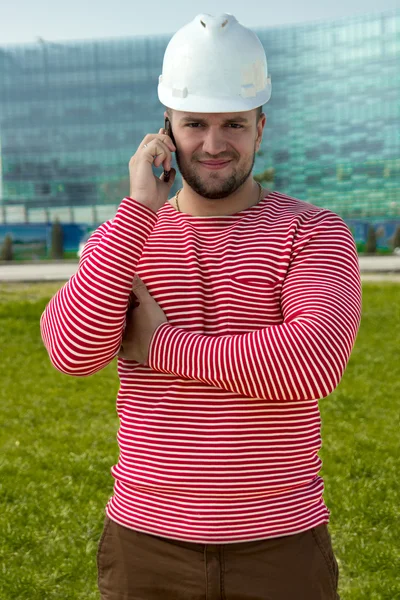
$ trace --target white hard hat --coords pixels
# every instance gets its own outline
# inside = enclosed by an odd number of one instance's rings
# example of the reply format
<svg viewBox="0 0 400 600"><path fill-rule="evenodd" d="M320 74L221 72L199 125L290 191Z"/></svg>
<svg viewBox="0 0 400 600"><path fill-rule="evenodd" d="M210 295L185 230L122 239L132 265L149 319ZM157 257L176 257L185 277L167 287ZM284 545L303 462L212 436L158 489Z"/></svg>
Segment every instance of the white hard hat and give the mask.
<svg viewBox="0 0 400 600"><path fill-rule="evenodd" d="M247 111L261 106L270 100L271 93L271 77L268 77L266 56L263 46L255 33L240 24L233 15L226 14L216 17L206 14L202 14L183 27L172 37L165 51L162 74L159 78L158 95L161 103L170 108L181 111L210 113Z"/></svg>

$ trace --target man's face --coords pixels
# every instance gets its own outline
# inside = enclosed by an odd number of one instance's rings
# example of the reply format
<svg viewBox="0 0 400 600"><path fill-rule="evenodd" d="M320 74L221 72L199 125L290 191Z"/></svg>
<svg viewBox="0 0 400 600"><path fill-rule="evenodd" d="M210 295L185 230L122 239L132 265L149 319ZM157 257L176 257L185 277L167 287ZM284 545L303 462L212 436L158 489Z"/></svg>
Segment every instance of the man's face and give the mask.
<svg viewBox="0 0 400 600"><path fill-rule="evenodd" d="M254 166L255 154L261 144L262 134L265 123L265 115L261 115L257 122L257 109L249 111L234 113L189 113L181 111L170 111L171 125L177 148L176 157L179 169L183 178L196 193L208 199L222 199L236 191L247 179L250 175Z"/></svg>

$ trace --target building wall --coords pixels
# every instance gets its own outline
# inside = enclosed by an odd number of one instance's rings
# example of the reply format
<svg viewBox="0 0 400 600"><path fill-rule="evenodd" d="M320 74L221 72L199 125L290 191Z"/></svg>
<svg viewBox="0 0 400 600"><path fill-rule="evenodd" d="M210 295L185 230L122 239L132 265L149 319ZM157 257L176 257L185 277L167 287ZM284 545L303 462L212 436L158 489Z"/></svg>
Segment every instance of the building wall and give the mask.
<svg viewBox="0 0 400 600"><path fill-rule="evenodd" d="M126 39L58 43L44 42L0 48L0 221L47 221L58 215L63 222L96 222L100 213L105 219L111 217L122 197L128 193L128 161L147 132L157 132L163 124L163 109L157 98L157 84L169 35ZM395 218L400 216L400 80L400 14L400 10L381 14L360 16L332 21L257 30L266 51L272 82L272 98L264 108L267 120L263 143L255 164L255 173L273 173L273 180L266 186L319 205L325 206L347 218ZM172 191L180 187L179 177Z"/></svg>
<svg viewBox="0 0 400 600"><path fill-rule="evenodd" d="M373 15L291 28L282 28L258 32L266 50L272 75L272 98L266 109L269 120L267 129L266 152L267 162L276 168L276 185L290 195L331 208L344 216L400 216L400 11L379 15Z"/></svg>

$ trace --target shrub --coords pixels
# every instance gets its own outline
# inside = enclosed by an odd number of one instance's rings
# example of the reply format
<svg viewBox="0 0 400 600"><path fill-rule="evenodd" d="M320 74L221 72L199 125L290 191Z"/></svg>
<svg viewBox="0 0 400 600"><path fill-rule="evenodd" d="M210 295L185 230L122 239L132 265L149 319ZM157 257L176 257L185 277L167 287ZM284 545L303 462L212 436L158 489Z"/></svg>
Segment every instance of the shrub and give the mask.
<svg viewBox="0 0 400 600"><path fill-rule="evenodd" d="M4 239L3 244L1 250L1 260L6 261L11 261L13 258L13 251L12 238L10 234L7 234Z"/></svg>
<svg viewBox="0 0 400 600"><path fill-rule="evenodd" d="M63 249L63 230L60 223L57 218L52 226L51 237L51 258L56 259L62 259L64 254Z"/></svg>
<svg viewBox="0 0 400 600"><path fill-rule="evenodd" d="M375 229L372 224L371 226L370 224L368 231L366 243L365 248L365 252L369 254L373 254L376 253L377 245L377 238L376 234Z"/></svg>
<svg viewBox="0 0 400 600"><path fill-rule="evenodd" d="M392 239L392 249L399 248L400 246L400 225L397 227Z"/></svg>

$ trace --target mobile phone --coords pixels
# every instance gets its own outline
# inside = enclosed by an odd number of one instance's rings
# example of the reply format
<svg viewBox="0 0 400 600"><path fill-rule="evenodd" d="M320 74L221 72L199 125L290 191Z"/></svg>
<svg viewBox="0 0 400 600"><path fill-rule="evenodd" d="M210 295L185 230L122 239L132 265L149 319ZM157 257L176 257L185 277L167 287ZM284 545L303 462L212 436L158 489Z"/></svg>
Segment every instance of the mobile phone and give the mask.
<svg viewBox="0 0 400 600"><path fill-rule="evenodd" d="M172 132L171 125L170 121L168 117L165 117L164 126L164 128L165 134L169 136L175 145L175 141ZM168 171L164 170L164 181L168 183L170 176L170 171Z"/></svg>

